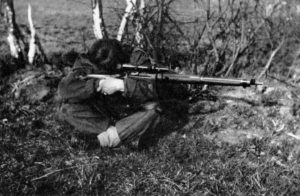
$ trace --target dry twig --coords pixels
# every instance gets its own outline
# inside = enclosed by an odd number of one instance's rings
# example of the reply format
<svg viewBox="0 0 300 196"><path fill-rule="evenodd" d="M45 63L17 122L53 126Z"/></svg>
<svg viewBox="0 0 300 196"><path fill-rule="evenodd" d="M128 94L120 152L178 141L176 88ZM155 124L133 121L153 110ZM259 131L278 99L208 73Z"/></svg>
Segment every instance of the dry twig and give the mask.
<svg viewBox="0 0 300 196"><path fill-rule="evenodd" d="M273 59L278 51L279 51L283 44L285 39L283 38L282 40L276 49L273 51L272 52L268 61L263 70L257 78L257 80L261 79L261 78L267 71L270 67L273 60Z"/></svg>
<svg viewBox="0 0 300 196"><path fill-rule="evenodd" d="M241 36L240 41L235 51L235 53L233 57L233 59L230 66L229 67L225 75L226 76L228 76L233 68L235 64L236 60L237 61L239 54L240 56L241 51L244 46L243 43L244 45L245 33L245 21L243 18L242 21Z"/></svg>
<svg viewBox="0 0 300 196"><path fill-rule="evenodd" d="M59 172L68 170L77 168L85 166L92 166L100 164L98 163L92 163L94 164L79 165L71 167L60 169L54 170L42 176L32 179L31 181L35 181L43 179L48 177L56 173L60 173Z"/></svg>
<svg viewBox="0 0 300 196"><path fill-rule="evenodd" d="M300 140L300 136L298 136L292 133L287 133L287 135L292 137L298 140Z"/></svg>

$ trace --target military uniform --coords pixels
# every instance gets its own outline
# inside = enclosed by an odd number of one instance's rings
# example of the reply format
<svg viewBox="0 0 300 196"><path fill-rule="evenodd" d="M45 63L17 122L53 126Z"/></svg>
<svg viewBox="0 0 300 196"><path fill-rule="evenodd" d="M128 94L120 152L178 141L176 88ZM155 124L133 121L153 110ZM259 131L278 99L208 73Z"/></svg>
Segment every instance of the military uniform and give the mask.
<svg viewBox="0 0 300 196"><path fill-rule="evenodd" d="M135 80L128 78L124 78L124 91L115 93L111 95L106 95L97 91L99 83L99 79L83 79L88 74L105 74L105 70L101 70L98 66L92 63L85 55L81 55L76 61L72 70L59 84L58 89L58 96L61 103L59 110L59 118L66 121L80 131L87 132L99 135L104 135L108 143L115 143L111 146L117 145L122 142L131 141L142 136L145 132L150 133L154 131L162 120L161 110L168 111L170 119L175 116L174 120L176 121L178 117L183 121L186 111L186 107L177 107L182 104L178 104L173 101L161 101L184 97L183 88L179 93L178 89L172 88L168 85L154 81ZM143 62L151 63L144 59L147 57L138 57L138 62L132 62L133 64ZM111 125L115 127L117 131L110 131ZM116 142L108 141L110 140L117 140Z"/></svg>
<svg viewBox="0 0 300 196"><path fill-rule="evenodd" d="M80 56L75 63L71 72L59 83L58 90L58 96L61 103L59 110L59 118L68 122L80 131L98 134L106 130L113 125L117 128L121 141L131 140L141 135L147 130L155 128L160 120L160 116L154 103L157 99L157 94L154 86L154 82L142 81L138 81L127 78L124 79L125 88L123 93L119 92L112 95L105 95L96 91L99 83L99 79L83 79L84 76L88 74L103 73L99 68L83 56ZM143 104L151 103L154 107L146 109L143 106Z"/></svg>

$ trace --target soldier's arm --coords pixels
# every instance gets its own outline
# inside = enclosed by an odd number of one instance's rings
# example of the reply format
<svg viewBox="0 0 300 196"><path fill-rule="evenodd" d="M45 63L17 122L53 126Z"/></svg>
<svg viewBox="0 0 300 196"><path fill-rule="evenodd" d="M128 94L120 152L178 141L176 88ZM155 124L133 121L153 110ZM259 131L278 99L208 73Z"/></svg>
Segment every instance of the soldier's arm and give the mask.
<svg viewBox="0 0 300 196"><path fill-rule="evenodd" d="M82 79L82 77L80 76L87 74L87 70L77 70L71 72L64 78L62 80L59 84L58 88L58 92L59 96L63 99L73 99L74 101L78 101L87 99L95 95L97 91L99 80L100 79L96 79L92 78L87 80L88 79Z"/></svg>

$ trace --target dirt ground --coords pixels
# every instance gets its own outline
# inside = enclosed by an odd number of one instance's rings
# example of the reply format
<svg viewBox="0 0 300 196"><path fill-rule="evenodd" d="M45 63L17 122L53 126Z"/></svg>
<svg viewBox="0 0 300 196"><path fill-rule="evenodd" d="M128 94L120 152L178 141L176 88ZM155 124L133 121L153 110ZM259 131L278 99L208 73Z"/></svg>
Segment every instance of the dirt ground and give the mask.
<svg viewBox="0 0 300 196"><path fill-rule="evenodd" d="M68 125L57 120L56 111L57 105L55 94L58 83L65 73L63 69L59 69L51 64L31 70L20 70L11 76L0 88L0 151L0 194L46 194L50 195L65 194L124 195L300 195L300 173L299 160L300 146L300 112L299 87L291 87L277 81L264 79L264 85L250 88L232 87L211 88L207 91L203 91L190 105L189 123L180 130L172 130L170 134L159 139L157 143L147 150L139 151L133 145L126 145L116 149L101 149L94 139L76 132ZM33 19L47 56L57 52L65 52L73 49L79 52L84 50L84 41L88 46L95 39L92 30L92 22L89 2L81 0L76 1L66 0L43 1L37 0L15 0L18 24L27 24L26 11L28 1L33 5ZM115 33L120 20L115 11L125 6L115 1L104 1L104 13L109 19L107 23L111 36ZM197 11L193 3L179 3L175 10L181 9L179 17L189 18ZM8 51L4 28L1 24L0 52L3 56ZM190 12L193 7L194 13Z"/></svg>

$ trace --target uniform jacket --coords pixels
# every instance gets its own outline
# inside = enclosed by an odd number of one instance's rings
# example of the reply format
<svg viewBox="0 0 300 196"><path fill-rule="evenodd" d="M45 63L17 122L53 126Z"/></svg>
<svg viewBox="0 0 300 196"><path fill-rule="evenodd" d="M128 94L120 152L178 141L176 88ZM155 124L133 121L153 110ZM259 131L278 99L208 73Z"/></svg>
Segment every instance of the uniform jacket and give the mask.
<svg viewBox="0 0 300 196"><path fill-rule="evenodd" d="M126 108L133 109L131 106L138 107L138 105L142 104L149 101L157 101L157 95L154 82L144 81L139 81L127 78L124 79L125 88L123 93L116 93L112 95L104 95L101 93L96 91L99 83L99 79L82 79L81 75L82 76L89 74L105 74L105 71L100 69L94 64L87 59L83 54L77 59L71 72L67 76L63 78L59 84L58 89L58 98L61 103L65 103L79 105L89 105L95 112L99 113L108 118L112 118L117 119L121 117L123 112L126 112Z"/></svg>

